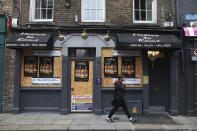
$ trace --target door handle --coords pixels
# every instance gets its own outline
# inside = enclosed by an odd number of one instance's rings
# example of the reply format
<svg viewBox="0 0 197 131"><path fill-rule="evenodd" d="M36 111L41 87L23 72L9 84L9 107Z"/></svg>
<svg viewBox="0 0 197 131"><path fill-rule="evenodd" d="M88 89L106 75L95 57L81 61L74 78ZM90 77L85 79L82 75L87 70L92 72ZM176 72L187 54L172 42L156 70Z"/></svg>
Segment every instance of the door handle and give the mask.
<svg viewBox="0 0 197 131"><path fill-rule="evenodd" d="M74 91L74 88L71 88L71 91Z"/></svg>

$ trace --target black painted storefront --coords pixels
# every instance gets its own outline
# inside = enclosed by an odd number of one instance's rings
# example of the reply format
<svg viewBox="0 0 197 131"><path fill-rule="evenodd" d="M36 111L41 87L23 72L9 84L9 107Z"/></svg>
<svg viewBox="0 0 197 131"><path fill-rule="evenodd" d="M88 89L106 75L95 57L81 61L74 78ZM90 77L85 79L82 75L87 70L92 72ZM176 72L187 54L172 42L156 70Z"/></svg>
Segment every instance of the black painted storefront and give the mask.
<svg viewBox="0 0 197 131"><path fill-rule="evenodd" d="M180 90L181 100L181 106L182 104L180 111L181 109L181 114L191 115L192 116L197 115L197 78L197 62L196 60L192 60L192 57L194 57L193 51L197 48L197 39L194 37L184 37L184 49L183 58L184 62L183 66L184 70L183 75L182 77L184 81L181 83L183 83L183 87L181 91Z"/></svg>
<svg viewBox="0 0 197 131"><path fill-rule="evenodd" d="M61 32L65 32L65 41L63 42L59 41L57 32L52 34L52 42L53 48L62 48L62 87L34 87L30 88L25 87L21 87L20 79L21 69L21 49L16 49L15 89L14 92L14 104L13 111L14 113L25 112L34 112L39 111L59 112L62 114L67 114L71 112L70 106L71 106L70 94L71 90L70 76L71 72L71 60L85 59L93 61L93 66L94 70L93 75L93 108L92 113L99 114L108 113L111 108L111 98L113 94L113 88L107 87L103 87L96 83L96 78L102 78L102 73L101 69L102 65L102 61L101 54L102 48L112 48L120 50L122 49L120 39L118 39L117 34L123 33L130 34L134 33L141 34L150 34L154 32L153 34L160 35L173 35L173 37L180 37L180 31L147 30L143 30L139 29L137 30L128 29L127 31L119 29L111 29L112 34L110 42L106 42L103 40L105 33L106 29L89 29L91 33L88 33L89 36L87 40L81 39L80 29L71 29L62 29ZM166 47L162 46L159 42L153 44L160 44L159 46L152 48L152 46L148 47L131 47L129 41L123 44L128 46L127 50L140 50L142 58L143 76L148 76L149 80L148 83L144 83L141 88L137 87L127 88L125 98L131 112L133 106L136 106L139 114L147 115L150 111L149 107L152 105L158 106L162 105L171 115L177 115L177 96L178 92L177 89L180 84L178 75L181 70L179 66L180 58L179 60L180 55L179 51L182 47L182 43L178 40L178 41L170 43L167 40L167 44L171 44L173 47ZM84 57L86 58L69 57L68 54L69 48L95 48L96 52L95 57ZM147 54L148 50L158 50L164 52L165 56L164 58L157 58L152 66ZM152 88L156 88L159 86L160 92L152 92ZM156 99L163 99L158 101L153 101ZM39 32L39 29L35 29L33 30ZM22 29L27 31L32 29ZM46 29L45 29L47 32L52 32ZM161 94L166 97L161 97L160 93ZM51 48L44 48L46 49L52 49ZM164 76L163 73L167 73ZM178 44L178 46L173 46ZM161 87L161 83L163 83Z"/></svg>

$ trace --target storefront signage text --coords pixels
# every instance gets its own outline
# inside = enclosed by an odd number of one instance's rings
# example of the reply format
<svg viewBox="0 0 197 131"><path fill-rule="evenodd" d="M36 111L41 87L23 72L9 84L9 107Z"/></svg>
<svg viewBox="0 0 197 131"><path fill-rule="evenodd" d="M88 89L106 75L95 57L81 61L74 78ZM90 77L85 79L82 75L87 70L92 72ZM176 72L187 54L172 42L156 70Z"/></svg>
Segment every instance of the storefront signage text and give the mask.
<svg viewBox="0 0 197 131"><path fill-rule="evenodd" d="M117 50L113 50L113 56L140 56L140 51L131 51Z"/></svg>
<svg viewBox="0 0 197 131"><path fill-rule="evenodd" d="M138 40L140 42L147 42L145 43L149 42L153 43L157 43L162 42L158 39L156 39L160 36L159 35L149 34L135 34L134 32L133 36L135 36L139 37ZM153 40L153 38L154 38L154 39Z"/></svg>
<svg viewBox="0 0 197 131"><path fill-rule="evenodd" d="M141 83L141 79L139 78L125 78L125 81L124 79L123 84L130 85L140 85ZM118 78L114 78L113 81L114 84L117 79L118 81Z"/></svg>
<svg viewBox="0 0 197 131"><path fill-rule="evenodd" d="M16 40L19 42L38 42L40 37L45 37L46 35L47 34L33 33L20 33L19 35L20 37Z"/></svg>
<svg viewBox="0 0 197 131"><path fill-rule="evenodd" d="M35 85L60 85L60 78L32 78L32 84Z"/></svg>
<svg viewBox="0 0 197 131"><path fill-rule="evenodd" d="M33 50L33 55L36 56L58 56L56 57L60 56L60 50Z"/></svg>
<svg viewBox="0 0 197 131"><path fill-rule="evenodd" d="M140 44L130 44L130 47L136 47L149 48L168 48L172 47L172 44L157 44L159 43L153 44L152 43L150 44L151 43L147 44L143 43L145 44L138 43Z"/></svg>
<svg viewBox="0 0 197 131"><path fill-rule="evenodd" d="M46 44L42 43L44 44L40 43L39 44L37 43L24 43L26 44L18 43L7 43L6 46L9 47L24 47L22 48L27 47L47 47L47 44Z"/></svg>

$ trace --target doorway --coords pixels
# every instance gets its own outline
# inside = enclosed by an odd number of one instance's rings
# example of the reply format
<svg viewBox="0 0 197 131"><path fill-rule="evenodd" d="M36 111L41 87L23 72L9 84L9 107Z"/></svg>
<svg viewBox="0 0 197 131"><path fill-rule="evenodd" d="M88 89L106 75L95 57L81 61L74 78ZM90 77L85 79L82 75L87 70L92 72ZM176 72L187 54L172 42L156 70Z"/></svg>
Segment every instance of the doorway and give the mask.
<svg viewBox="0 0 197 131"><path fill-rule="evenodd" d="M92 112L93 98L93 60L81 59L79 60L71 60L71 98L71 112Z"/></svg>
<svg viewBox="0 0 197 131"><path fill-rule="evenodd" d="M150 109L151 110L167 111L168 109L169 98L170 94L169 95L170 81L170 75L169 70L170 72L170 66L169 57L164 54L163 53L162 57L159 57L153 61L149 61L149 87Z"/></svg>

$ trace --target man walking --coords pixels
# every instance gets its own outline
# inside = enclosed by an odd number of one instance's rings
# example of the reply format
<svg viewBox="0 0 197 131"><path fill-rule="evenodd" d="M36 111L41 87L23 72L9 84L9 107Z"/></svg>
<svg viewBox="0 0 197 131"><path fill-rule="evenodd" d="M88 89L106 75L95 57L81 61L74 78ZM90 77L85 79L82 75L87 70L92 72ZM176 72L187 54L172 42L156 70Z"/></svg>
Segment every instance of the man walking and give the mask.
<svg viewBox="0 0 197 131"><path fill-rule="evenodd" d="M122 84L123 80L124 82L124 77L123 75L119 75L118 78L118 80L114 83L115 85L115 89L113 98L112 103L113 107L111 111L106 119L107 121L112 122L113 122L112 118L111 118L116 111L117 111L120 106L121 108L122 106L123 110L131 122L135 121L134 120L133 116L132 118L129 112L128 111L124 98L125 89L125 85Z"/></svg>

